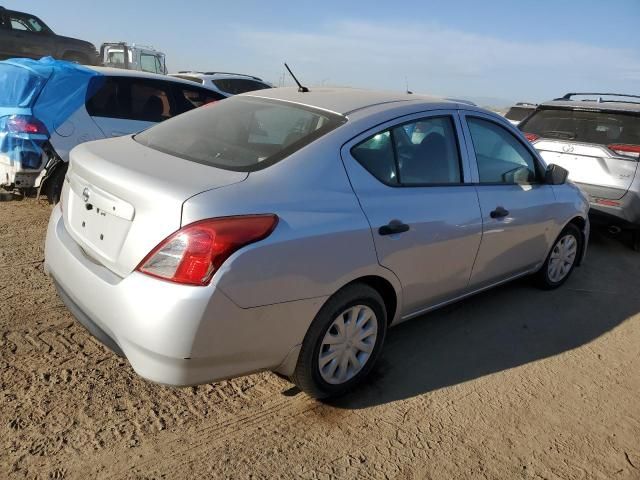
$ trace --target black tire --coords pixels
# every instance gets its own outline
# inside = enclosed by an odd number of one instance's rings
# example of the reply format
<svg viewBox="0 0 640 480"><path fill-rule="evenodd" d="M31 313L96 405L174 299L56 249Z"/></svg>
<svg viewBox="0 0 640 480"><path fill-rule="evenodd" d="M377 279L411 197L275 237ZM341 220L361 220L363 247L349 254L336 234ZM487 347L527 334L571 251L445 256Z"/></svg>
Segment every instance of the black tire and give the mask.
<svg viewBox="0 0 640 480"><path fill-rule="evenodd" d="M55 171L46 180L45 189L45 193L50 204L56 205L60 200L62 189L68 166L67 162L62 162L56 166Z"/></svg>
<svg viewBox="0 0 640 480"><path fill-rule="evenodd" d="M558 288L570 277L575 267L579 260L583 247L582 243L583 239L582 235L578 227L573 224L568 224L562 231L554 243L543 265L536 274L536 282L540 288L547 290ZM568 235L575 237L577 248L575 258L568 272L560 280L555 281L550 278L549 264L553 253L561 240Z"/></svg>
<svg viewBox="0 0 640 480"><path fill-rule="evenodd" d="M352 284L342 289L329 299L317 314L305 337L294 373L291 379L299 388L313 398L320 399L334 398L345 394L361 382L371 371L381 352L387 329L387 316L384 302L380 294L374 289L364 284ZM361 370L348 381L338 384L331 384L325 381L320 374L319 357L323 339L336 318L351 307L363 304L373 310L377 324L377 335L373 349Z"/></svg>

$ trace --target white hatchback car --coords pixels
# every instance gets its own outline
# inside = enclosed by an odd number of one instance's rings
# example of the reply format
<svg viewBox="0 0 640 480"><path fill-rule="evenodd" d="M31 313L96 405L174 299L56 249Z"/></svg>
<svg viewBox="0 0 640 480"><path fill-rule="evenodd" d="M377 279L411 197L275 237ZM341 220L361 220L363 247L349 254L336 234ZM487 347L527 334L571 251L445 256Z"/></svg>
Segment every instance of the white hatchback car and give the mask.
<svg viewBox="0 0 640 480"><path fill-rule="evenodd" d="M57 202L67 168L70 150L83 142L137 133L157 123L200 106L223 99L229 96L181 79L138 71L99 67L89 67L46 58L41 60L17 59L0 62L0 83L3 87L0 92L0 187L22 189L39 188L53 203Z"/></svg>
<svg viewBox="0 0 640 480"><path fill-rule="evenodd" d="M258 90L273 88L273 85L255 76L234 73L222 72L203 72L181 71L176 74L169 74L173 77L195 82L214 90L226 96L235 95Z"/></svg>

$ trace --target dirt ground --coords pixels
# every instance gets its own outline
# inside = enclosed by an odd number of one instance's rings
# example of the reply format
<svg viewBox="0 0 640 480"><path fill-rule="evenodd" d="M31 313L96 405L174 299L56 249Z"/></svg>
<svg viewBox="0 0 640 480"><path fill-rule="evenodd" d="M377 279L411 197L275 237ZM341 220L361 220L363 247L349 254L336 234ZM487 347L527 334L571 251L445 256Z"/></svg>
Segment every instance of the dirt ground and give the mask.
<svg viewBox="0 0 640 480"><path fill-rule="evenodd" d="M38 479L87 478L391 478L405 479L486 478L515 479L640 479L640 254L632 252L621 240L598 232L593 236L587 261L562 289L551 292L538 291L527 281L519 281L391 329L383 356L371 382L349 396L329 406L310 399L273 374L263 373L197 388L171 389L138 379L126 361L115 357L78 326L59 300L43 270L43 243L50 206L29 199L0 203L0 478Z"/></svg>

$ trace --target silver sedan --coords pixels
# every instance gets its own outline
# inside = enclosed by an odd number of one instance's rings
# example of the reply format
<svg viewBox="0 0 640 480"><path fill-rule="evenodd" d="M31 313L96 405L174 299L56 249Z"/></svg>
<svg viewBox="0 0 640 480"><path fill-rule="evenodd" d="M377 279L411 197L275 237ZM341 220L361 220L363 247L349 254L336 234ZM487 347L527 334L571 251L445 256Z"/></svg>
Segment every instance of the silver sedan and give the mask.
<svg viewBox="0 0 640 480"><path fill-rule="evenodd" d="M309 92L282 88L241 95L178 116L137 135L83 144L73 150L60 204L53 210L46 239L46 268L69 310L93 335L127 359L138 374L150 380L171 385L201 384L268 369L289 377L309 395L320 399L343 394L365 378L380 355L388 327L515 278L532 274L543 289L561 286L584 257L589 233L588 202L561 167L546 165L520 132L499 116L466 104L423 97L345 89L313 89Z"/></svg>

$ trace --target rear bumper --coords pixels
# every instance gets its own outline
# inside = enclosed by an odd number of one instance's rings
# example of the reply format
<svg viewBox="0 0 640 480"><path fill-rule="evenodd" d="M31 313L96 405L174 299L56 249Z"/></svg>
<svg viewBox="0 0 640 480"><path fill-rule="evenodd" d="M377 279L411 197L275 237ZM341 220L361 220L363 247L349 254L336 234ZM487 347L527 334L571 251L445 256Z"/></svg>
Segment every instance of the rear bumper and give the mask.
<svg viewBox="0 0 640 480"><path fill-rule="evenodd" d="M610 201L617 203L612 205L604 205L596 200L600 198L589 185L577 184L582 190L588 194L590 203L590 215L594 224L603 224L633 227L631 226L640 226L640 194L633 191L627 191L620 199Z"/></svg>
<svg viewBox="0 0 640 480"><path fill-rule="evenodd" d="M295 346L301 343L308 327L326 298L319 298L245 309L239 307L217 288L184 286L156 279L134 272L122 279L88 257L66 232L59 205L50 218L45 248L45 269L53 279L62 299L76 319L99 340L113 350L124 355L138 374L151 381L176 386L201 384L267 369L277 369Z"/></svg>

